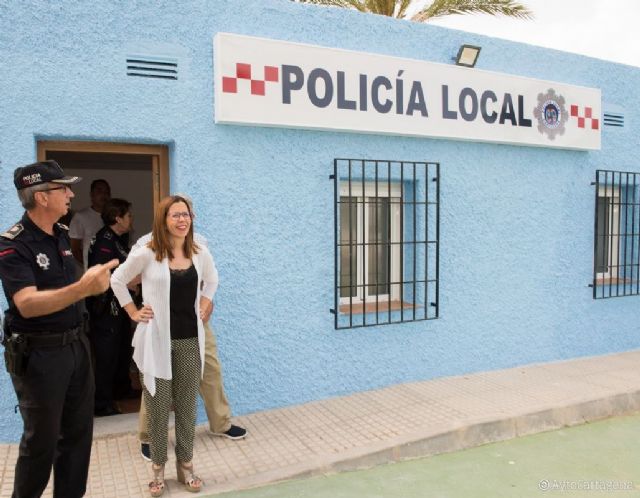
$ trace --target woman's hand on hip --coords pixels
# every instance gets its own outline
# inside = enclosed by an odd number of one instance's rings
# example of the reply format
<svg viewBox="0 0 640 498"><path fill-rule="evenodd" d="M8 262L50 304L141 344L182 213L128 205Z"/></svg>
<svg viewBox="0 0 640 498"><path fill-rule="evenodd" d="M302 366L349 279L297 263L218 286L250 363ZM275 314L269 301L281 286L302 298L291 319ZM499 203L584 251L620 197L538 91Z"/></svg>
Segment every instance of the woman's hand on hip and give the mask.
<svg viewBox="0 0 640 498"><path fill-rule="evenodd" d="M201 296L200 299L199 308L200 314L200 318L205 324L209 319L213 311L213 305L212 301L204 296Z"/></svg>
<svg viewBox="0 0 640 498"><path fill-rule="evenodd" d="M130 315L131 319L136 322L148 323L148 321L154 317L153 311L150 305L144 305L143 307L134 311Z"/></svg>

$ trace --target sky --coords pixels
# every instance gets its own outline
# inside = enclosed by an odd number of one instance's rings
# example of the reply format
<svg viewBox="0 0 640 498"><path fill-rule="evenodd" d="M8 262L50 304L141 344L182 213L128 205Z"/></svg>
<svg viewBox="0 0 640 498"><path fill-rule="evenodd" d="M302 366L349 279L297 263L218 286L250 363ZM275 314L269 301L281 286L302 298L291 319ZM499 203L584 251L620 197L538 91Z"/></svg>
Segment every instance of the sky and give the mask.
<svg viewBox="0 0 640 498"><path fill-rule="evenodd" d="M535 16L533 20L518 20L504 17L473 14L450 16L429 21L432 24L561 50L572 52L640 67L640 0L518 0L532 11Z"/></svg>

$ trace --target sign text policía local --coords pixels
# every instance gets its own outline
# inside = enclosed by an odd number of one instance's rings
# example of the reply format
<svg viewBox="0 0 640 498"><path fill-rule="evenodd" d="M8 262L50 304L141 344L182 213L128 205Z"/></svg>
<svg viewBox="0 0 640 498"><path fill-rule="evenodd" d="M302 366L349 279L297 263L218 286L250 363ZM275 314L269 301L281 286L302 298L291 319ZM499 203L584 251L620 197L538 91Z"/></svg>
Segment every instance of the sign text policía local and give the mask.
<svg viewBox="0 0 640 498"><path fill-rule="evenodd" d="M273 126L429 137L590 150L600 149L601 113L600 90L449 65L223 33L217 33L214 42L215 91L215 123Z"/></svg>

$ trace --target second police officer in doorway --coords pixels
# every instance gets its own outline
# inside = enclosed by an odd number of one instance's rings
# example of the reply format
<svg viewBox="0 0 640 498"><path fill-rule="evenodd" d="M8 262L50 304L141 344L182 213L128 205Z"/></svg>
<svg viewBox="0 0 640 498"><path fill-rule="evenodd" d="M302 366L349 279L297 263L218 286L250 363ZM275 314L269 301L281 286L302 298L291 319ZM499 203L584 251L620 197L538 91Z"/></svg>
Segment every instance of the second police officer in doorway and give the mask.
<svg viewBox="0 0 640 498"><path fill-rule="evenodd" d="M132 388L129 370L132 354L131 340L132 336L130 319L127 314L120 306L111 289L104 293L87 299L87 306L90 316L90 339L93 346L95 361L95 415L100 417L114 415L120 413L113 399L139 397L140 393L135 393ZM133 227L133 218L131 210L131 203L123 199L112 198L106 202L101 215L104 225L96 234L89 247L88 262L89 267L105 263L114 258L123 264L129 253L125 237Z"/></svg>

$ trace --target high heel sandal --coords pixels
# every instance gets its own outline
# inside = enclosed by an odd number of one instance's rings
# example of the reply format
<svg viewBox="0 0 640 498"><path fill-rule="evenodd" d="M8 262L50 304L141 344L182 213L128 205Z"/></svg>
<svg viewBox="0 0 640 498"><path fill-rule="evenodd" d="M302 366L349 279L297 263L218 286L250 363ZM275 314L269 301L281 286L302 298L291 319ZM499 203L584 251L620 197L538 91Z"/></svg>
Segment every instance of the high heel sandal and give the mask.
<svg viewBox="0 0 640 498"><path fill-rule="evenodd" d="M200 492L204 483L199 477L194 474L193 469L193 463L188 461L188 463L176 461L177 478L179 482L184 484L187 491L195 493Z"/></svg>
<svg viewBox="0 0 640 498"><path fill-rule="evenodd" d="M156 464L152 464L153 480L149 484L149 490L152 497L158 497L162 495L165 489L164 472L164 464L156 466Z"/></svg>

